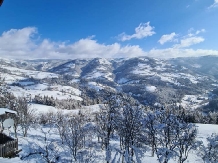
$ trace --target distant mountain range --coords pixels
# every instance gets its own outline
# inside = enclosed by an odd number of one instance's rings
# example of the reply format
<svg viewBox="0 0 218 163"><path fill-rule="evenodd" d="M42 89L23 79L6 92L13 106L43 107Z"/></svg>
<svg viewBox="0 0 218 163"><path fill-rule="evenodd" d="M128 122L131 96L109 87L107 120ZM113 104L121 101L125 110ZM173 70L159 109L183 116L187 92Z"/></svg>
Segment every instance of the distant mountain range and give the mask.
<svg viewBox="0 0 218 163"><path fill-rule="evenodd" d="M77 99L84 99L84 94L92 98L101 97L101 91L118 92L122 92L128 94L143 104L152 105L175 104L190 108L196 108L207 104L209 100L210 94L218 85L218 57L214 56L203 56L205 57L185 58L178 58L166 60L156 59L145 57L130 58L108 59L99 58L89 59L59 60L12 60L0 59L0 65L1 76L4 77L12 92L16 92L17 89L22 89L24 95L27 93L31 94L31 89L36 90L36 84L44 85L40 93L50 95L52 95L45 91L51 91L51 86L58 85L58 88L69 86L77 91L74 95L79 97ZM78 91L83 92L78 95Z"/></svg>

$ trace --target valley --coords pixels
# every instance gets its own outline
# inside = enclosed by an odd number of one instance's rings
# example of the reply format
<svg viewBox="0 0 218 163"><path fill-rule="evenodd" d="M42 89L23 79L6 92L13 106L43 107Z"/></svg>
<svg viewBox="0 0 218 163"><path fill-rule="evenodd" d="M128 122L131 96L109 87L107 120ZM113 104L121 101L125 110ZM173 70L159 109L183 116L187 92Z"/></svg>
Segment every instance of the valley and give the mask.
<svg viewBox="0 0 218 163"><path fill-rule="evenodd" d="M101 103L105 100L105 92L116 93L120 92L129 95L140 102L141 104L150 106L152 107L176 104L176 105L180 105L188 109L194 109L201 108L209 103L210 96L212 91L217 88L218 83L217 79L218 57L212 56L204 56L206 57L193 58L189 59L183 58L172 59L168 60L154 59L146 57L131 58L125 59L104 59L100 58L90 59L58 60L22 60L18 61L14 60L7 60L1 59L1 65L0 69L2 78L4 79L8 86L8 90L16 96L29 96L33 100L35 96L48 97L59 100L66 99L64 100L71 99L77 101L83 105L87 105Z"/></svg>

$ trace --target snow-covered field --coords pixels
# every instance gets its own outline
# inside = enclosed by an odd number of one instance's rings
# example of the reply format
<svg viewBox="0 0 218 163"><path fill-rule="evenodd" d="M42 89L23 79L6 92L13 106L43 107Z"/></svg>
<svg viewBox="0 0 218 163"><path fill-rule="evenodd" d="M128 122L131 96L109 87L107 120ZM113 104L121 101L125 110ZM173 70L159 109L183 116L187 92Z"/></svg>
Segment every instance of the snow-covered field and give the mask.
<svg viewBox="0 0 218 163"><path fill-rule="evenodd" d="M90 113L99 112L99 111L103 106L104 108L103 104L99 104L87 106L83 106L81 109L67 110L61 109L61 110L56 108L52 106L50 106L39 104L31 104L30 107L30 109L34 111L35 114L40 114L53 113L55 114L60 111L65 114L76 114L80 111L86 113Z"/></svg>
<svg viewBox="0 0 218 163"><path fill-rule="evenodd" d="M37 79L52 78L58 78L59 75L52 73L39 71L27 70L17 68L13 67L11 67L3 66L2 68L9 70L10 70L11 74L19 76L25 75L24 74L30 78L32 77L33 78Z"/></svg>
<svg viewBox="0 0 218 163"><path fill-rule="evenodd" d="M10 73L1 73L1 77L5 79L6 84L12 84L9 87L8 91L12 93L17 97L20 96L22 97L31 96L33 99L36 95L52 97L55 99L60 99L58 100L65 99L73 99L81 101L84 100L80 97L81 93L82 92L78 89L71 86L58 85L58 84L54 85L50 85L47 83L35 83L34 81L30 81L31 78L35 79L39 79L58 78L59 76L60 75L53 73L39 71L27 70L12 67L3 66L1 67L10 71Z"/></svg>
<svg viewBox="0 0 218 163"><path fill-rule="evenodd" d="M146 91L151 92L155 92L157 88L154 86L146 86Z"/></svg>
<svg viewBox="0 0 218 163"><path fill-rule="evenodd" d="M19 148L23 151L18 155L22 156L30 152L31 148L36 148L34 147L39 146L43 147L43 139L44 133L46 133L51 129L45 126L44 127L32 128L30 130L27 138L19 137ZM218 125L204 124L197 124L198 128L198 135L197 139L202 141L206 144L206 138L208 137L213 133L218 133ZM35 155L28 158L29 159L20 160L19 157L8 159L0 158L0 162L3 163L37 163L44 162L40 158L40 156ZM96 156L93 158L93 162L103 163L105 162L104 157L105 159L105 151L98 148L96 149L90 148L91 152ZM151 152L148 148L147 152L141 153L143 154L138 155L141 161L138 160L139 163L143 163L147 162L158 163L157 158L155 157L151 157ZM203 160L197 155L196 151L191 151L188 158L185 162L188 163L203 163ZM119 145L118 141L114 140L111 142L114 149L112 153L112 157L111 162L121 162L119 154L115 152L117 147L119 149ZM47 136L50 136L47 138L57 140L58 138L58 133L56 128L53 128L49 133ZM98 140L94 137L92 137L92 143L96 144ZM63 154L65 149L62 149L60 146L59 152ZM176 161L173 159L169 161L169 163L173 163Z"/></svg>
<svg viewBox="0 0 218 163"><path fill-rule="evenodd" d="M79 96L81 92L78 89L71 87L70 90L65 88L66 87L61 87L63 89L57 89L61 86L56 85L58 86L49 87L49 90L48 87L46 84L35 84L37 85L25 86L24 88L16 86L10 86L10 87L9 91L13 93L16 97L26 97L30 95L33 99L36 95L52 97L55 99L69 99L69 98L77 100L82 101L82 98L80 97Z"/></svg>
<svg viewBox="0 0 218 163"><path fill-rule="evenodd" d="M208 103L208 97L205 95L185 95L182 99L180 104L178 104L184 107L184 108L191 109L195 109L201 106L209 104Z"/></svg>
<svg viewBox="0 0 218 163"><path fill-rule="evenodd" d="M115 91L117 91L113 88L108 86L105 86L99 83L93 82L88 82L88 87L97 91L107 88L112 90Z"/></svg>
<svg viewBox="0 0 218 163"><path fill-rule="evenodd" d="M103 78L109 80L109 81L113 81L112 77L111 79L112 73L102 71L100 70L104 70L104 67L100 66L102 67L99 67L94 71L91 73L90 73L83 78L92 79Z"/></svg>
<svg viewBox="0 0 218 163"><path fill-rule="evenodd" d="M130 73L136 74L142 76L153 76L160 77L161 80L167 82L172 83L179 86L182 84L177 81L179 79L186 79L190 81L191 83L196 84L200 81L204 80L204 77L202 76L194 76L190 74L186 73L173 73L163 72L167 69L165 67L166 65L160 62L161 63L157 66L152 68L150 65L146 64L139 63L137 67L135 67L135 69ZM118 82L122 83L122 80ZM159 73L155 72L158 71L159 71Z"/></svg>

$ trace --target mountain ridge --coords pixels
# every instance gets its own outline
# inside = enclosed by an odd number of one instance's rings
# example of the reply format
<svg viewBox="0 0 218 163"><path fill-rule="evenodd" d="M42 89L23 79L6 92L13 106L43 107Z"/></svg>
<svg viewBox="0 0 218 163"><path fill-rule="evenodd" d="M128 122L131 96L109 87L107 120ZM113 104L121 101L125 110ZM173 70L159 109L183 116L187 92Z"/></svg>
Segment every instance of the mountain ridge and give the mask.
<svg viewBox="0 0 218 163"><path fill-rule="evenodd" d="M0 59L1 66L0 69L2 74L6 75L6 81L10 87L11 86L24 81L33 81L32 85L40 84L70 86L80 90L86 97L95 98L97 93L100 99L101 97L102 99L100 91L107 91L115 93L120 92L130 95L141 103L144 104L153 106L159 104L185 104L184 99L189 95L207 99L198 106L206 105L208 102L208 93L217 88L218 82L217 80L218 76L218 56L206 56L204 57L178 58L164 60L145 57L106 59L102 58L84 59L62 60L8 60ZM190 100L188 105L192 106ZM89 89L92 93L87 93ZM11 91L13 92L14 87Z"/></svg>

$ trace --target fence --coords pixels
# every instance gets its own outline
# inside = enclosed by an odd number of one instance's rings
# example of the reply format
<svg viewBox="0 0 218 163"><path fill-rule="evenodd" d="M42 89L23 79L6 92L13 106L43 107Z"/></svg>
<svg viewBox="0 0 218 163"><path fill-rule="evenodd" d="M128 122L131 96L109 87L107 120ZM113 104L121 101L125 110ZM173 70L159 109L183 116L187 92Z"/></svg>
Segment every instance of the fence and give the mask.
<svg viewBox="0 0 218 163"><path fill-rule="evenodd" d="M0 144L0 157L9 157L15 154L18 150L18 139L14 139L16 140L9 141L4 144Z"/></svg>

